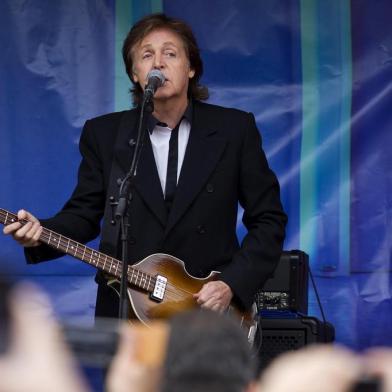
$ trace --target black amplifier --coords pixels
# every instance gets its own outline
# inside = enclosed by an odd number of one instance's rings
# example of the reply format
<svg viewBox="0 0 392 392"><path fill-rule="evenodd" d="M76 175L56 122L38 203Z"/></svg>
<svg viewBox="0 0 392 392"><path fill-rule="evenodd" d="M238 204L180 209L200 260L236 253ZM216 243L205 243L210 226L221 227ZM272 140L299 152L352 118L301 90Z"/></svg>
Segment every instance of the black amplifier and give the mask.
<svg viewBox="0 0 392 392"><path fill-rule="evenodd" d="M263 287L257 293L255 299L256 304L259 311L264 310L292 311L306 315L308 311L308 285L309 257L305 252L298 250L293 250L289 251L283 251L277 267L272 278L267 280Z"/></svg>
<svg viewBox="0 0 392 392"><path fill-rule="evenodd" d="M261 331L261 344L259 350L260 366L260 370L264 369L274 358L288 351L297 350L314 343L330 343L334 341L335 337L335 330L332 324L327 322L323 322L314 317L304 316L288 319L266 318L262 318L260 323Z"/></svg>

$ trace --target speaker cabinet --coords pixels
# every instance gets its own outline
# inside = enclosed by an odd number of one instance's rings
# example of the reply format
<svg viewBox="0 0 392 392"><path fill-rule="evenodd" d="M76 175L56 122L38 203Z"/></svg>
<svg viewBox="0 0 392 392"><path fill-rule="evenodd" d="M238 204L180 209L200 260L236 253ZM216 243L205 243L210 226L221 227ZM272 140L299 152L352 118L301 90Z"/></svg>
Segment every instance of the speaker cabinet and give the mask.
<svg viewBox="0 0 392 392"><path fill-rule="evenodd" d="M265 368L271 361L279 355L285 352L299 349L307 345L315 343L328 343L334 341L334 327L329 323L324 323L314 317L300 317L296 318L279 319L277 318L265 318L261 320L261 340L259 352L259 356L261 369Z"/></svg>

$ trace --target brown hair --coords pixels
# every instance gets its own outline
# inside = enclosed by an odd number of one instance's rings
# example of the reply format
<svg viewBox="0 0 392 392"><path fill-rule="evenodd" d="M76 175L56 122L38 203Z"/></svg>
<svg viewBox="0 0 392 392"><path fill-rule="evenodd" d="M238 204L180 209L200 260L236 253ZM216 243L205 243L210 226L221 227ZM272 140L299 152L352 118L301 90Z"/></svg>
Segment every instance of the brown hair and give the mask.
<svg viewBox="0 0 392 392"><path fill-rule="evenodd" d="M195 38L191 29L184 21L166 16L166 14L158 13L146 16L137 22L128 33L123 45L122 52L123 57L126 68L126 71L134 86L131 90L133 98L133 102L136 106L140 102L143 94L143 90L139 84L134 82L132 77L133 61L132 57L135 46L146 36L153 31L159 29L164 29L169 30L177 34L183 41L187 56L189 60L191 69L195 72L194 77L190 79L188 89L188 96L200 100L205 100L209 97L208 88L199 84L203 71L203 64L200 56L200 52Z"/></svg>

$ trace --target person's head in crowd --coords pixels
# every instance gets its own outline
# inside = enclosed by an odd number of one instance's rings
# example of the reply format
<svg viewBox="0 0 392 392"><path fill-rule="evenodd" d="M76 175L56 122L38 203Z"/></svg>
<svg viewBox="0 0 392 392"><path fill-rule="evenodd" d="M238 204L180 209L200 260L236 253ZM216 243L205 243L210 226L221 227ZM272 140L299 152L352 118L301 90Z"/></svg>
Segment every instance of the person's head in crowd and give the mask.
<svg viewBox="0 0 392 392"><path fill-rule="evenodd" d="M147 66L147 70L154 68L170 68L172 64L178 65L178 61L184 61L186 64L185 75L179 75L181 70L177 69L173 69L174 73L169 69L166 75L166 69L163 70L170 83L175 82L175 78L179 76L185 77L187 84L187 96L200 100L204 100L208 98L208 88L200 84L200 79L203 73L203 65L198 45L194 35L191 29L184 21L160 13L146 16L136 23L129 32L124 42L122 52L123 57L127 73L134 85L132 90L134 104L136 105L140 103L145 82L146 73L141 73L137 66L141 63ZM153 41L159 42L159 37L152 37L152 34L166 32L164 46L160 47L164 50L163 56L158 58L159 63L152 63L152 53L156 48L151 46L149 37L155 38ZM157 93L155 98L160 98Z"/></svg>
<svg viewBox="0 0 392 392"><path fill-rule="evenodd" d="M162 392L170 392L185 391L190 392L206 391L217 392L241 392L250 390L255 377L256 361L244 331L240 326L236 319L210 311L201 310L182 313L170 320L170 335L167 347L167 351L162 373Z"/></svg>

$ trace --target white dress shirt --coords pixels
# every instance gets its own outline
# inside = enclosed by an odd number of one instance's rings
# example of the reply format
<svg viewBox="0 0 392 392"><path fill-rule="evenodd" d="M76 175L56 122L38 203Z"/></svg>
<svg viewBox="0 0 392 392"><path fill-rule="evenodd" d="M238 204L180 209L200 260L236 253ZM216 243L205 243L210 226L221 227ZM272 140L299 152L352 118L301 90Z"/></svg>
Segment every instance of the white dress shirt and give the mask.
<svg viewBox="0 0 392 392"><path fill-rule="evenodd" d="M172 129L166 126L161 125L158 123L153 129L152 133L149 133L155 160L163 193L164 194L165 190L167 171L169 148L169 143ZM178 155L177 178L177 184L179 179L180 174L190 133L191 125L188 120L184 117L180 123L178 137Z"/></svg>

